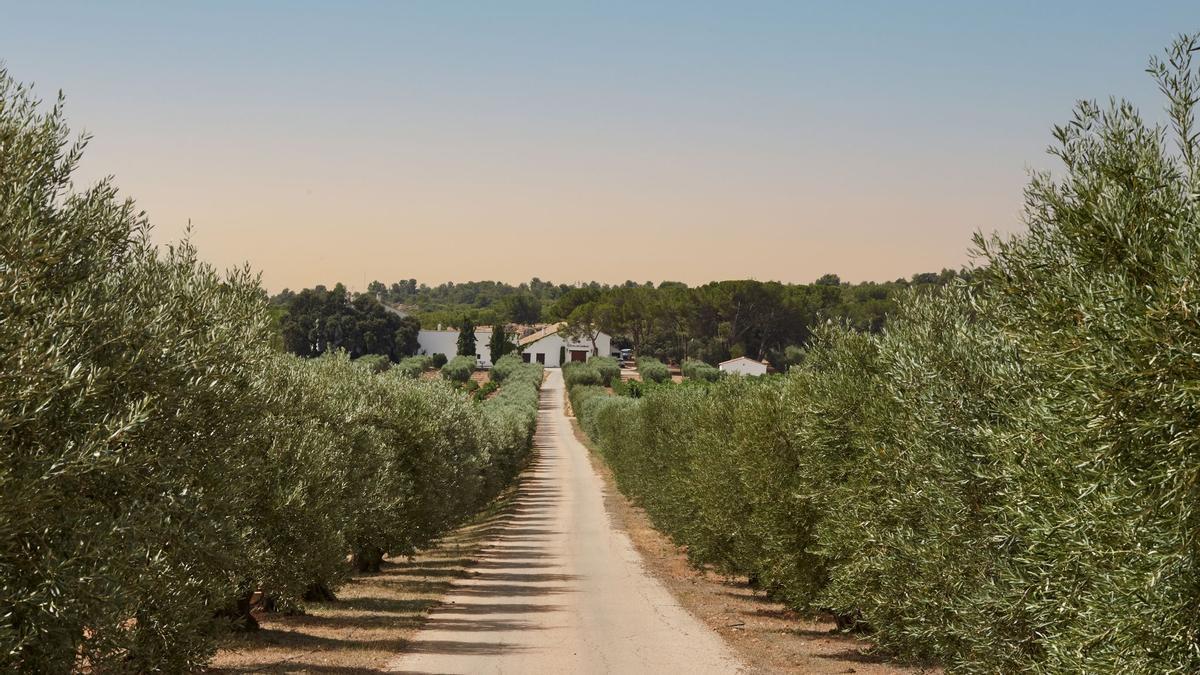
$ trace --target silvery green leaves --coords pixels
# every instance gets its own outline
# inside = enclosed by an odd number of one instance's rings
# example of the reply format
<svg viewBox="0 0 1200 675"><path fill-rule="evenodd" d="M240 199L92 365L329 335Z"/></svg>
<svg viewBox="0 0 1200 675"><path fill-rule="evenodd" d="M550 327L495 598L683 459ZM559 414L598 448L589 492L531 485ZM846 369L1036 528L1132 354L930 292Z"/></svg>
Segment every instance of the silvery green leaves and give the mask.
<svg viewBox="0 0 1200 675"><path fill-rule="evenodd" d="M237 591L231 576L244 545L248 490L237 477L254 475L260 453L255 445L258 383L269 359L265 318L257 285L245 269L219 274L198 262L193 248L186 243L160 253L147 240L145 219L106 182L73 194L68 183L82 146L70 146L59 106L43 114L27 91L0 75L0 215L0 254L5 272L0 278L0 450L0 577L4 580L0 606L6 616L0 665L29 670L65 671L82 662L97 668L182 670L204 661L212 650L213 608Z"/></svg>
<svg viewBox="0 0 1200 675"><path fill-rule="evenodd" d="M404 363L396 375L379 359L354 363L343 353L305 361L272 350L269 313L255 275L243 267L221 274L201 263L188 242L160 249L149 243L147 220L106 181L76 193L68 182L83 150L70 139L59 105L47 111L20 86L0 72L0 670L31 672L107 671L130 672L187 672L208 662L220 633L249 620L249 596L260 590L283 604L295 604L313 587L333 589L348 576L347 555L374 565L383 554L404 554L428 543L467 517L511 480L529 455L542 368L523 364L513 367L503 390L487 402L475 403L443 383L414 381L431 363Z"/></svg>
<svg viewBox="0 0 1200 675"><path fill-rule="evenodd" d="M1057 152L1068 169L1060 176L1036 176L1027 193L1029 234L1012 240L981 242L986 264L984 291L998 327L1016 351L1032 390L1028 404L1012 411L1014 435L1006 447L1026 450L1006 505L1021 528L1013 550L1030 564L1005 572L1001 582L1036 590L1025 602L1027 621L1038 627L1037 648L1042 659L1064 670L1193 671L1199 669L1195 585L1198 456L1196 441L1200 339L1197 253L1200 249L1200 219L1195 205L1197 138L1192 130L1198 72L1192 59L1197 39L1186 36L1150 67L1167 96L1172 129L1148 127L1128 103L1082 104L1074 122L1059 133Z"/></svg>
<svg viewBox="0 0 1200 675"><path fill-rule="evenodd" d="M1166 94L1171 129L1149 127L1129 103L1080 103L1073 119L1053 132L1062 174L1035 174L1026 192L1027 232L1011 237L976 238L980 269L937 293L914 293L903 299L881 335L863 335L835 326L824 326L786 379L649 388L640 399L608 397L598 387L578 386L571 392L574 409L626 491L699 563L746 575L763 589L801 609L829 609L842 627L866 630L887 651L941 662L950 672L1037 672L1188 673L1200 671L1197 566L1200 490L1200 216L1197 211L1196 38L1185 37L1150 67Z"/></svg>
<svg viewBox="0 0 1200 675"><path fill-rule="evenodd" d="M670 372L668 367L660 361L650 356L638 355L637 360L637 371L644 381L659 383L670 380Z"/></svg>

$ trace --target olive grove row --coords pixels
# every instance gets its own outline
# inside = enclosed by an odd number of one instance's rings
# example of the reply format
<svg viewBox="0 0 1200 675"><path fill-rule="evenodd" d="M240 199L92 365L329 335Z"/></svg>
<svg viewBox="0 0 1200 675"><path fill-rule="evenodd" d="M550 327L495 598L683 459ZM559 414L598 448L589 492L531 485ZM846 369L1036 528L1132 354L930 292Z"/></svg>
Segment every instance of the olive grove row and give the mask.
<svg viewBox="0 0 1200 675"><path fill-rule="evenodd" d="M1200 673L1200 309L1200 147L1192 113L1200 96L1200 74L1191 61L1200 43L1187 37L1151 67L1166 95L1171 129L1148 126L1130 105L1081 103L1073 120L1054 130L1062 175L1036 174L1026 192L1026 233L1006 238L976 238L978 269L938 293L911 293L877 336L829 325L821 329L802 363L784 376L652 387L638 399L608 395L597 384L579 383L571 389L572 408L625 490L699 563L743 576L798 609L832 611L844 628L867 630L882 647L909 657L939 661L953 672Z"/></svg>
<svg viewBox="0 0 1200 675"><path fill-rule="evenodd" d="M487 401L475 402L443 382L419 380L351 362L344 354L306 360L272 351L265 293L247 268L219 274L199 261L188 243L161 251L149 242L146 218L107 181L78 192L69 184L84 143L70 139L59 104L46 111L21 85L0 74L0 671L65 672L75 669L182 672L207 662L220 632L252 622L248 601L260 593L278 607L294 606L307 597L327 598L351 572L377 570L384 555L412 553L470 515L515 476L531 449L542 368L517 362L506 364L504 386Z"/></svg>

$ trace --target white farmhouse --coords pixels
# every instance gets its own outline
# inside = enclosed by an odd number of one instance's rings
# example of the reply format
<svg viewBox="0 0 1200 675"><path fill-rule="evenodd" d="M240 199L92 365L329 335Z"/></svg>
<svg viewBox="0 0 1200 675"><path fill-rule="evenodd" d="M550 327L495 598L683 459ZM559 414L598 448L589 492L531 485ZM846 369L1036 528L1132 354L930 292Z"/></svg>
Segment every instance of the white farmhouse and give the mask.
<svg viewBox="0 0 1200 675"><path fill-rule="evenodd" d="M454 329L443 330L439 324L438 330L420 330L418 336L418 353L427 355L442 354L451 359L457 354L459 331ZM491 368L489 343L492 336L492 328L487 326L476 327L475 334L475 350L478 365L483 368Z"/></svg>
<svg viewBox="0 0 1200 675"><path fill-rule="evenodd" d="M769 369L767 364L757 360L742 356L719 363L719 370L724 373L754 376L758 376L765 375Z"/></svg>
<svg viewBox="0 0 1200 675"><path fill-rule="evenodd" d="M564 362L585 361L593 356L593 342L589 336L566 336L562 331L564 322L545 326L517 340L518 350L524 361L540 363L548 367L560 367ZM451 359L457 354L459 331L455 329L444 329L440 326L435 330L420 329L418 336L418 354L442 354ZM475 350L478 365L483 368L489 368L493 365L490 358L490 343L493 327L482 326L475 329ZM595 352L600 355L614 355L611 345L611 336L599 331L595 338Z"/></svg>
<svg viewBox="0 0 1200 675"><path fill-rule="evenodd" d="M612 355L611 338L607 333L598 332L594 341L588 336L567 336L564 332L565 323L559 323L546 326L535 332L519 339L518 345L522 358L525 362L540 363L548 367L560 367L565 362L579 362L586 361L594 355Z"/></svg>

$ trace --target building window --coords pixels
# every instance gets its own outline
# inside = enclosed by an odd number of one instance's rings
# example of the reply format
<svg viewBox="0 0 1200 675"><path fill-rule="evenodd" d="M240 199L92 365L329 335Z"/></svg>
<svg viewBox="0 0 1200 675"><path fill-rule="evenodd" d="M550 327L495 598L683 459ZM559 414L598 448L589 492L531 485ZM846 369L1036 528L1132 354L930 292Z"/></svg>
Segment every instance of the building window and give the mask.
<svg viewBox="0 0 1200 675"><path fill-rule="evenodd" d="M537 353L536 355L536 359L537 363L541 364L545 364L545 353Z"/></svg>

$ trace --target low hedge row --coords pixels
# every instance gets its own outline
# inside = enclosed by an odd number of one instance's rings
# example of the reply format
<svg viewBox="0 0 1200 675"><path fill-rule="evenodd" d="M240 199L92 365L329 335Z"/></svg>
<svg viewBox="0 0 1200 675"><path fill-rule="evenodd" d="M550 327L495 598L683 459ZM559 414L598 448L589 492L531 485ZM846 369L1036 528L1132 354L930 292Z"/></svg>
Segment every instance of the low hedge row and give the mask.
<svg viewBox="0 0 1200 675"><path fill-rule="evenodd" d="M701 380L709 382L716 382L720 377L720 373L719 369L709 364L702 361L689 359L684 361L681 365L681 372L685 378L695 380Z"/></svg>
<svg viewBox="0 0 1200 675"><path fill-rule="evenodd" d="M393 366L389 356L377 354L367 354L353 360L356 365L369 371L375 373L380 373L388 371Z"/></svg>
<svg viewBox="0 0 1200 675"><path fill-rule="evenodd" d="M521 368L524 363L522 359L514 354L509 354L500 358L489 371L489 379L494 382L501 383L511 374Z"/></svg>
<svg viewBox="0 0 1200 675"><path fill-rule="evenodd" d="M613 386L614 383L620 380L621 374L621 369L618 360L612 357L604 356L594 356L587 361L588 365L595 369L599 376L601 384L607 386Z"/></svg>
<svg viewBox="0 0 1200 675"><path fill-rule="evenodd" d="M659 383L667 381L671 379L669 368L662 362L652 357L639 355L636 360L638 371L644 381Z"/></svg>
<svg viewBox="0 0 1200 675"><path fill-rule="evenodd" d="M564 381L568 387L576 385L592 385L611 386L620 380L620 368L618 362L610 357L594 357L585 362L576 362L568 363L563 366L563 373Z"/></svg>
<svg viewBox="0 0 1200 675"><path fill-rule="evenodd" d="M484 412L489 439L499 448L515 447L524 449L519 453L499 452L492 456L491 463L495 470L494 481L488 484L488 494L494 494L516 476L528 458L528 453L532 446L539 406L539 394L543 378L543 367L539 364L522 362L514 356L515 365L510 367L502 385L494 395L479 406Z"/></svg>
<svg viewBox="0 0 1200 675"><path fill-rule="evenodd" d="M449 360L446 364L441 367L440 371L443 378L450 381L461 383L467 382L476 368L476 361L475 357L459 355Z"/></svg>
<svg viewBox="0 0 1200 675"><path fill-rule="evenodd" d="M417 355L403 359L391 367L391 371L403 377L411 379L416 379L420 377L422 373L433 368L433 357L426 355Z"/></svg>
<svg viewBox="0 0 1200 675"><path fill-rule="evenodd" d="M564 381L567 387L579 385L592 386L601 386L601 380L599 372L595 369L583 363L567 363L562 369Z"/></svg>

